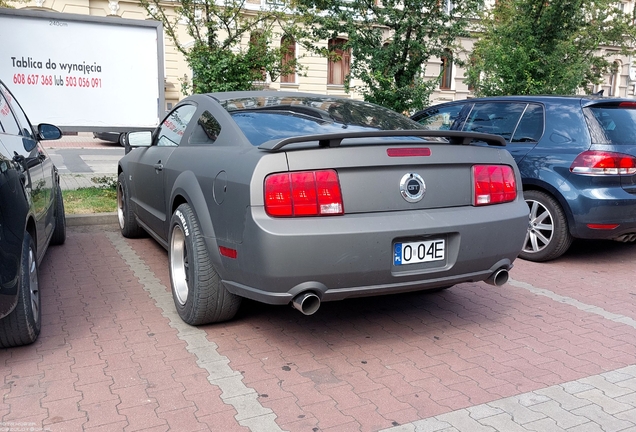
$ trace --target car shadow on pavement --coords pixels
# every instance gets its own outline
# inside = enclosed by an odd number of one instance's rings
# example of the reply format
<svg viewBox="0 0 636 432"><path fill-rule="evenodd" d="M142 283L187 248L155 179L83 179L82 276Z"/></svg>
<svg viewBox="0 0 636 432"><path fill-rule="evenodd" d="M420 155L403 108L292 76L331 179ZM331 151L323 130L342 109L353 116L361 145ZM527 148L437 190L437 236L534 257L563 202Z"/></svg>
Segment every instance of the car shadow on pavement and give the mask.
<svg viewBox="0 0 636 432"><path fill-rule="evenodd" d="M628 243L606 240L588 240L577 239L573 243L569 250L561 257L552 262L556 263L563 262L583 262L588 261L591 263L598 263L599 260L621 260L632 259L634 251L636 248L636 242L628 242Z"/></svg>

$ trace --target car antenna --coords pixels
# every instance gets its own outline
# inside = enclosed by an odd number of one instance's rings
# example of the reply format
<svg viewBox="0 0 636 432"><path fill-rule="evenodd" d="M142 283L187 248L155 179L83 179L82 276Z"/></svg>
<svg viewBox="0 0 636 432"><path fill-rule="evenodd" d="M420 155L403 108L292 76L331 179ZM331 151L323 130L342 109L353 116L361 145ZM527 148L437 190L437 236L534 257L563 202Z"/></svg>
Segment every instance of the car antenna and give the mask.
<svg viewBox="0 0 636 432"><path fill-rule="evenodd" d="M601 90L593 94L595 96L601 96L602 98L604 91L604 89L601 89Z"/></svg>

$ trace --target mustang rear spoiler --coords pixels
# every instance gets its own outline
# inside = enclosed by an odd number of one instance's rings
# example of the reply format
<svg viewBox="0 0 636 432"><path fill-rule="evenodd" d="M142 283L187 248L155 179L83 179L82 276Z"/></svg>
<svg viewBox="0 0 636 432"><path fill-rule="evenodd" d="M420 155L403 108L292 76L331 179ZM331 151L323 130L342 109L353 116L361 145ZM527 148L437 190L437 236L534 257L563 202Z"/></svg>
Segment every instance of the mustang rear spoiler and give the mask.
<svg viewBox="0 0 636 432"><path fill-rule="evenodd" d="M326 134L298 136L276 140L271 140L262 144L257 148L269 151L276 151L289 144L318 141L320 147L338 147L344 139L367 138L398 137L426 137L445 138L452 144L468 145L475 141L485 142L490 145L502 146L506 146L505 140L500 136L496 135L472 132L428 130L380 130L378 131L330 133ZM413 142L404 141L399 144L413 144Z"/></svg>

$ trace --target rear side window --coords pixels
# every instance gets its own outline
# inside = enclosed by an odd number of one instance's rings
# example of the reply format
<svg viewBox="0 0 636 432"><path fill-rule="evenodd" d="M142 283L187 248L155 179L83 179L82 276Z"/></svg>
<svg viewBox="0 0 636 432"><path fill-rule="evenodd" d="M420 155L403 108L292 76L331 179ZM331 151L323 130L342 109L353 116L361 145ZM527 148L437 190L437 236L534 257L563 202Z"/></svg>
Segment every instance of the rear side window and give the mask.
<svg viewBox="0 0 636 432"><path fill-rule="evenodd" d="M524 113L513 135L511 142L523 143L524 142L538 142L543 134L544 126L544 111L542 105L533 104L529 104Z"/></svg>
<svg viewBox="0 0 636 432"><path fill-rule="evenodd" d="M25 114L22 110L20 106L15 99L13 99L7 89L0 83L0 89L3 95L5 95L9 102L17 118L17 120L21 127L19 128L20 130L19 134L28 138L35 139L35 137L32 132L31 126Z"/></svg>
<svg viewBox="0 0 636 432"><path fill-rule="evenodd" d="M4 96L4 92L0 92L0 132L13 135L20 135L20 129L7 101Z"/></svg>
<svg viewBox="0 0 636 432"><path fill-rule="evenodd" d="M590 130L593 144L600 143L602 144L609 143L617 145L626 144L636 144L636 109L622 107L620 106L603 106L599 107L592 107L584 109Z"/></svg>
<svg viewBox="0 0 636 432"><path fill-rule="evenodd" d="M416 121L431 130L450 130L453 123L456 120L465 104L458 104L456 105L441 107L431 107Z"/></svg>
<svg viewBox="0 0 636 432"><path fill-rule="evenodd" d="M209 111L205 111L199 118L190 138L190 143L195 144L211 144L215 142L220 134L221 130L221 125Z"/></svg>
<svg viewBox="0 0 636 432"><path fill-rule="evenodd" d="M503 137L506 141L510 141L517 125L522 115L527 104L515 102L493 102L491 103L476 103L468 116L464 129L466 131L495 134Z"/></svg>

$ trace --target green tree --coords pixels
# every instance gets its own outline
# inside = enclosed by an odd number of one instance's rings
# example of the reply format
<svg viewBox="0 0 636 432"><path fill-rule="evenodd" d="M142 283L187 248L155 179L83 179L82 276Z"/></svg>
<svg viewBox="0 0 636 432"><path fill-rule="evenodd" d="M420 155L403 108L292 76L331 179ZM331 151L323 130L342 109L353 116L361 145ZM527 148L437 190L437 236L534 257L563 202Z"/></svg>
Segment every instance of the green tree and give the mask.
<svg viewBox="0 0 636 432"><path fill-rule="evenodd" d="M602 78L611 68L610 55L631 54L636 32L633 15L624 13L619 9L620 1L614 0L499 0L493 9L485 12L481 21L481 36L475 45L468 68L468 84L473 86L476 94L484 96L522 94L575 94L579 88L589 92L591 85L600 83ZM613 52L603 51L603 47L613 47Z"/></svg>
<svg viewBox="0 0 636 432"><path fill-rule="evenodd" d="M15 8L15 5L17 4L24 3L25 3L29 0L0 0L0 7L7 8Z"/></svg>
<svg viewBox="0 0 636 432"><path fill-rule="evenodd" d="M432 80L424 78L424 69L430 58L443 56L448 49L455 53L454 62L460 51L460 37L468 36L467 27L483 0L358 0L298 0L295 4L298 11L307 20L313 39L328 40L344 36L346 41L339 46L335 45L315 49L331 60L338 60L336 49L351 51L351 70L345 82L346 91L351 90L351 79L359 79L363 84L359 90L366 100L403 112L419 109L427 105L430 95L439 82L439 78Z"/></svg>
<svg viewBox="0 0 636 432"><path fill-rule="evenodd" d="M295 36L293 21L286 21L283 13L273 7L269 10L251 11L246 9L246 0L226 0L221 7L216 0L179 0L168 6L161 0L140 0L151 18L162 22L166 34L173 42L177 49L185 58L192 71L192 80L184 79L182 83L182 90L184 94L254 89L254 82L264 81L266 72L273 81L281 75L292 73L300 67L295 58L282 61L289 48L287 43L273 45L273 39L284 34ZM175 9L172 14L167 8Z"/></svg>

